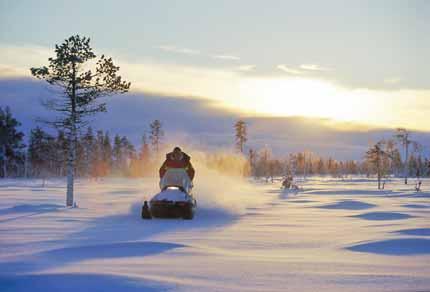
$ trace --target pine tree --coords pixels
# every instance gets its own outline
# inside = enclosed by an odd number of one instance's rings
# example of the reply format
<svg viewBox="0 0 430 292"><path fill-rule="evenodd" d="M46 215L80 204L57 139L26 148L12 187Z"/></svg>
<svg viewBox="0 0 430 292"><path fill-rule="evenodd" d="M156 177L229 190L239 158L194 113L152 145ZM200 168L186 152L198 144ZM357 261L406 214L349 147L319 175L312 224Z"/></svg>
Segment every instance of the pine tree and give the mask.
<svg viewBox="0 0 430 292"><path fill-rule="evenodd" d="M95 157L94 158L95 146L95 138L91 127L88 127L86 132L82 139L83 155L83 160L84 170L83 174L87 177L91 175L91 170Z"/></svg>
<svg viewBox="0 0 430 292"><path fill-rule="evenodd" d="M116 136L115 134L114 140L112 153L113 161L113 168L114 172L118 174L119 173L123 170L123 163L124 159L123 156L123 152L121 140L121 137L117 134Z"/></svg>
<svg viewBox="0 0 430 292"><path fill-rule="evenodd" d="M45 178L53 174L52 172L54 169L54 163L56 159L56 151L55 153L56 146L55 139L50 135L44 131L40 127L36 127L35 129L31 130L28 149L27 150L29 162L31 166L31 176L41 177Z"/></svg>
<svg viewBox="0 0 430 292"><path fill-rule="evenodd" d="M128 140L126 136L121 137L121 146L123 154L123 172L124 174L128 174L130 173L130 169L131 163L136 157L136 152L133 144Z"/></svg>
<svg viewBox="0 0 430 292"><path fill-rule="evenodd" d="M99 112L106 112L106 107L105 103L100 103L99 98L103 96L127 92L131 84L124 81L117 74L119 67L115 66L111 58L107 58L103 55L99 58L93 71L88 68L87 64L91 64L91 61L97 57L90 46L90 39L78 35L67 38L62 44L55 46L56 57L48 59L49 63L48 67L44 66L39 68L31 68L32 75L47 82L63 91L62 98L52 99L44 103L48 109L62 113L62 115L50 124L65 131L69 142L67 172L67 187L66 206L72 206L74 201L73 195L75 168L78 134L79 129L87 124L86 118Z"/></svg>
<svg viewBox="0 0 430 292"><path fill-rule="evenodd" d="M102 159L103 159L102 163L103 167L103 171L102 175L104 176L108 176L111 172L112 164L112 149L110 137L108 132L106 132L103 138L102 147Z"/></svg>
<svg viewBox="0 0 430 292"><path fill-rule="evenodd" d="M150 151L149 146L147 141L147 137L145 133L142 137L142 143L140 152L139 157L143 164L145 164L149 162L150 158Z"/></svg>
<svg viewBox="0 0 430 292"><path fill-rule="evenodd" d="M103 153L104 135L103 131L99 130L98 130L96 134L95 143L93 151L93 159L91 169L92 177L96 178L96 179L102 176L104 176L105 170L104 171L105 168L103 158Z"/></svg>
<svg viewBox="0 0 430 292"><path fill-rule="evenodd" d="M0 150L1 172L2 177L7 177L9 171L15 164L15 166L20 162L24 162L24 156L22 151L25 146L23 143L24 134L16 128L22 125L13 117L8 106L4 110L0 106Z"/></svg>
<svg viewBox="0 0 430 292"><path fill-rule="evenodd" d="M141 175L145 175L149 171L150 155L150 149L148 143L146 134L145 133L142 137L142 143L141 148L139 154L140 167L140 171Z"/></svg>
<svg viewBox="0 0 430 292"><path fill-rule="evenodd" d="M234 126L235 130L236 147L240 153L243 153L244 149L244 146L247 140L247 130L246 123L242 120L240 120L236 122Z"/></svg>
<svg viewBox="0 0 430 292"><path fill-rule="evenodd" d="M55 145L56 143L55 151L56 149L55 154L56 160L55 158L57 173L57 175L62 176L66 175L67 166L68 148L69 150L68 140L64 133L65 132L60 130L57 135Z"/></svg>
<svg viewBox="0 0 430 292"><path fill-rule="evenodd" d="M150 125L150 137L151 143L156 154L158 155L160 146L161 144L162 137L164 136L164 133L162 129L162 125L160 121L158 120L154 120Z"/></svg>

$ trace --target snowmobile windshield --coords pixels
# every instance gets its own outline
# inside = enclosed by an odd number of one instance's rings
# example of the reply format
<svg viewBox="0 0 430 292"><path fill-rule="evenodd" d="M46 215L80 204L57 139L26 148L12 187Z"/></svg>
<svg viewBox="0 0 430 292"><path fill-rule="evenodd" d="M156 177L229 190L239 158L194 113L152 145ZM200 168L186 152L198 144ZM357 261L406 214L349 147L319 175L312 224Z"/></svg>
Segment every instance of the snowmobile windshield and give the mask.
<svg viewBox="0 0 430 292"><path fill-rule="evenodd" d="M190 193L192 187L192 183L185 169L181 168L169 168L161 179L160 182L160 189L162 190L167 188L168 187L177 187L182 188L185 192Z"/></svg>

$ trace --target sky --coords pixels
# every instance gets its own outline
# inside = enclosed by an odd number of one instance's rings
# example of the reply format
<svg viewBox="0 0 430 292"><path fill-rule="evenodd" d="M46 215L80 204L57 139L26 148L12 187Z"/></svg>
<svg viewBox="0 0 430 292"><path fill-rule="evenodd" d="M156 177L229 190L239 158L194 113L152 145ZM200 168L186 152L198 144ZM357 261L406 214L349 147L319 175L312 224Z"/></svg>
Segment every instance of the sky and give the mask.
<svg viewBox="0 0 430 292"><path fill-rule="evenodd" d="M246 122L248 130L248 140L246 144L246 149L269 149L275 157L284 158L289 154L304 151L310 151L326 158L330 157L341 160L353 159L362 160L369 146L382 139L391 139L395 133L392 129L384 128L351 127L347 122L337 122L334 128L332 120L328 119L304 117L282 117L252 116L244 117L236 111L214 106L214 101L207 99L199 99L174 96L161 96L154 94L137 92L118 96L112 96L103 100L107 102L107 113L102 113L93 118L90 124L94 130L101 130L108 131L111 138L115 135L127 136L138 149L141 144L143 134L148 135L150 123L156 119L161 119L164 132L163 143L180 145L182 149L221 150L231 150L234 145L234 135L233 124L240 118ZM48 120L52 119L52 112L47 111L42 105L41 101L49 98L53 90L41 82L23 78L13 79L0 79L0 90L2 94L0 106L9 106L14 116L22 123L20 130L26 134L24 142L28 142L29 131L39 125L52 134L56 134L55 130L47 128L43 123L34 123L38 119ZM425 155L429 155L430 132L412 131L411 139L420 143L424 146L423 150Z"/></svg>
<svg viewBox="0 0 430 292"><path fill-rule="evenodd" d="M0 79L31 78L28 67L46 65L48 57L52 57L54 45L75 34L91 37L96 54L109 54L121 68L120 74L132 83L132 95L136 103L149 93L162 99L168 96L190 101L210 103L211 107L250 119L259 118L308 118L316 120L331 119L334 125L376 129L403 127L423 131L430 131L430 87L428 70L430 63L430 1L365 1L273 1L228 0L210 1L44 1L0 0Z"/></svg>

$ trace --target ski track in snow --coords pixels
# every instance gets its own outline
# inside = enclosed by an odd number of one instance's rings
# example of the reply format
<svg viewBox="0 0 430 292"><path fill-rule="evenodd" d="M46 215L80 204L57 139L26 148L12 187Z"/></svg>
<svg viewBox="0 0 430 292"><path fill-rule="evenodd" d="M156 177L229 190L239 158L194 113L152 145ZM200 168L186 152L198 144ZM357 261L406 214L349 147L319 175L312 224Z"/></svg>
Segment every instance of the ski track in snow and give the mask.
<svg viewBox="0 0 430 292"><path fill-rule="evenodd" d="M40 180L11 179L0 181L0 291L112 291L314 291L321 288L330 291L430 291L430 190L430 179L423 182L424 192L418 193L412 192L413 185L404 186L399 178L387 182L386 190L377 191L374 180L359 178L344 180L312 177L300 182L300 191L281 191L278 184L258 182L249 183L219 176L217 180L202 178L197 184L194 192L198 202L198 210L194 220L158 219L144 221L140 219L141 202L157 192L157 181L152 179L104 179L98 182L79 180L76 186L76 198L79 208L63 208L65 196L64 180L50 179L44 187Z"/></svg>

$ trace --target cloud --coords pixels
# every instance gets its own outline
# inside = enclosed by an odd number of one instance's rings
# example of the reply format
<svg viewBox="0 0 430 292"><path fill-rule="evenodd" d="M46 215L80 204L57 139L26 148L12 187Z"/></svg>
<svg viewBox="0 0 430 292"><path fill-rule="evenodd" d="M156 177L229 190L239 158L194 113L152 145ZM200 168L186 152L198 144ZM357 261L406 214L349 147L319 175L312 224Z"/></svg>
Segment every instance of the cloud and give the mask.
<svg viewBox="0 0 430 292"><path fill-rule="evenodd" d="M239 61L240 59L241 58L236 56L230 55L212 55L211 57L215 59L228 60L235 61Z"/></svg>
<svg viewBox="0 0 430 292"><path fill-rule="evenodd" d="M239 94L238 89L238 85L241 77L239 72L234 68L213 68L198 66L158 62L151 58L142 58L138 60L117 57L115 53L100 49L95 51L97 53L101 51L113 57L115 64L120 67L119 74L126 80L132 82L132 91L144 92L153 92L166 95L204 97L213 99L221 102L228 100L233 96ZM48 63L48 58L53 56L54 52L52 48L33 46L0 46L0 78L17 77L31 77L29 67L39 67Z"/></svg>
<svg viewBox="0 0 430 292"><path fill-rule="evenodd" d="M183 47L179 47L174 45L160 45L155 47L155 48L166 52L182 54L191 55L201 55L202 53L201 51L193 49ZM215 59L225 60L230 61L239 61L240 57L232 55L224 54L211 55L203 54L205 57L209 57Z"/></svg>
<svg viewBox="0 0 430 292"><path fill-rule="evenodd" d="M391 78L386 78L384 79L384 83L392 85L394 84L398 84L401 80L401 78L397 77L389 77Z"/></svg>
<svg viewBox="0 0 430 292"><path fill-rule="evenodd" d="M246 72L253 71L256 67L256 65L242 65L236 68L238 69L236 70Z"/></svg>
<svg viewBox="0 0 430 292"><path fill-rule="evenodd" d="M248 126L249 139L247 145L254 148L259 148L269 145L275 154L283 157L289 153L306 149L325 156L330 156L340 159L361 159L368 146L369 141L376 141L384 137L391 137L394 131L389 129L376 130L332 121L328 119L297 117L244 117L241 113L213 107L213 101L205 99L197 99L174 96L162 96L146 93L130 93L120 96L113 96L105 98L108 106L108 114L100 114L93 120L92 125L94 129L100 129L109 130L111 137L116 134L127 135L138 146L150 122L155 119L161 119L166 133L166 143L174 142L177 137L188 137L187 143L201 147L214 148L219 147L228 148L234 145L232 126L237 119L244 118ZM13 114L22 124L21 128L28 135L30 129L36 126L34 118L39 117L47 119L52 118L53 114L42 107L39 101L50 94L43 82L27 78L19 79L0 79L0 87L2 95L0 106L10 106ZM427 146L430 142L430 134L414 132L414 137Z"/></svg>
<svg viewBox="0 0 430 292"><path fill-rule="evenodd" d="M304 72L300 70L295 69L287 66L283 64L279 64L281 65L277 65L277 69L278 69L292 75L300 75L304 74Z"/></svg>
<svg viewBox="0 0 430 292"><path fill-rule="evenodd" d="M278 69L283 71L289 74L296 75L302 75L308 73L305 71L317 71L321 72L325 71L329 71L331 70L330 68L322 67L318 65L314 64L303 64L299 66L299 68L288 67L287 65L281 64L277 66Z"/></svg>
<svg viewBox="0 0 430 292"><path fill-rule="evenodd" d="M303 64L299 66L301 69L311 71L331 71L331 69L330 68L322 67L318 65L314 64Z"/></svg>
<svg viewBox="0 0 430 292"><path fill-rule="evenodd" d="M410 90L401 88L394 90L377 90L364 88L352 89L339 86L334 83L307 77L311 75L307 71L289 67L281 64L276 67L292 76L249 76L255 74L243 74L244 70L252 70L254 65L243 65L242 72L236 65L227 68L198 66L158 62L151 58L143 57L136 59L122 58L115 53L100 49L96 53L101 51L114 58L115 64L120 66L120 76L132 83L132 92L136 93L147 92L160 95L192 97L196 100L205 98L210 100L219 107L242 112L242 115L271 115L290 116L295 115L321 117L329 117L341 120L364 122L368 124L389 127L401 126L413 129L429 130L428 119L430 112L430 90ZM13 47L0 45L0 78L11 77L30 77L29 68L47 65L47 59L53 55L53 48L31 46ZM4 90L0 88L0 94Z"/></svg>
<svg viewBox="0 0 430 292"><path fill-rule="evenodd" d="M167 52L177 53L191 55L196 55L200 54L200 51L192 49L187 48L183 48L171 45L161 45L156 47L156 48Z"/></svg>
<svg viewBox="0 0 430 292"><path fill-rule="evenodd" d="M37 67L41 65L41 62L46 62L52 55L53 50L46 47L34 46L22 46L4 45L0 45L0 77L6 78L9 77L30 76L30 67Z"/></svg>

